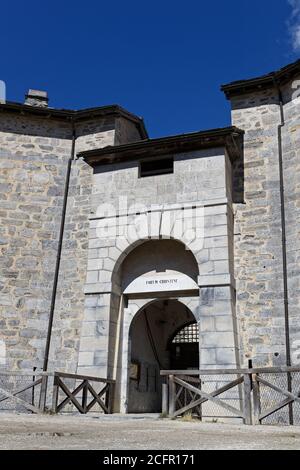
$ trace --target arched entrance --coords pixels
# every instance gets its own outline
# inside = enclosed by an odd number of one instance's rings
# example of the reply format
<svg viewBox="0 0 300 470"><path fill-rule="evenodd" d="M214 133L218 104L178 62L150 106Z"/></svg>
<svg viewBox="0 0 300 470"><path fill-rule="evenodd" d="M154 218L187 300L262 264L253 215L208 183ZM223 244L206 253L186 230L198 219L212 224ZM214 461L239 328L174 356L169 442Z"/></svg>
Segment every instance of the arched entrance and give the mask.
<svg viewBox="0 0 300 470"><path fill-rule="evenodd" d="M158 299L144 307L137 313L132 321L129 332L129 363L128 386L128 406L127 411L132 413L161 412L161 390L162 380L160 374L160 369L169 369L184 364L184 368L199 368L199 338L195 336L197 325L194 315L183 303L175 299ZM191 328L193 325L193 338L189 329L189 337L186 328ZM183 343L188 339L192 339L194 341Z"/></svg>
<svg viewBox="0 0 300 470"><path fill-rule="evenodd" d="M170 369L170 339L179 328L198 320L199 298L199 289L198 285L199 267L194 255L183 243L172 239L145 240L132 248L112 272L112 284L115 292L110 299L110 325L108 351L108 375L116 380L114 410L122 412L158 412L161 407L161 384L160 369ZM198 346L197 359L200 355Z"/></svg>

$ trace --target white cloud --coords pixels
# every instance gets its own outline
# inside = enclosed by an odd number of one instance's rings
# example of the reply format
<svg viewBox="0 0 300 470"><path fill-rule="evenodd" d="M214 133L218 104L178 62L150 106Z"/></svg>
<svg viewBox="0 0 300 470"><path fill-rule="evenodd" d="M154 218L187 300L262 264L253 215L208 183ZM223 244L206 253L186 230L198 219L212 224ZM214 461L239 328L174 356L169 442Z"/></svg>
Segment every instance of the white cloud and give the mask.
<svg viewBox="0 0 300 470"><path fill-rule="evenodd" d="M290 5L292 10L290 18L288 22L288 27L289 31L292 41L293 48L295 52L299 52L300 50L300 0L288 0L289 5Z"/></svg>

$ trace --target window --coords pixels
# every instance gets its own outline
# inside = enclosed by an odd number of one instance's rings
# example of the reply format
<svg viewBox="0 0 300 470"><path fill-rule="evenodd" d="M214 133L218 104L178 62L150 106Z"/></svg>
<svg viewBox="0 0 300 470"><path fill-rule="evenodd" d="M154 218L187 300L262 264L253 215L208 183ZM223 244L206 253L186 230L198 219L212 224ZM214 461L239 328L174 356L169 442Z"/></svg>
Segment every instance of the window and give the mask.
<svg viewBox="0 0 300 470"><path fill-rule="evenodd" d="M181 329L172 340L172 343L197 343L199 340L199 335L198 324L196 323L192 323Z"/></svg>
<svg viewBox="0 0 300 470"><path fill-rule="evenodd" d="M140 163L139 172L139 176L141 177L157 175L164 174L173 173L174 167L173 163L173 158L167 158L157 159L141 161Z"/></svg>

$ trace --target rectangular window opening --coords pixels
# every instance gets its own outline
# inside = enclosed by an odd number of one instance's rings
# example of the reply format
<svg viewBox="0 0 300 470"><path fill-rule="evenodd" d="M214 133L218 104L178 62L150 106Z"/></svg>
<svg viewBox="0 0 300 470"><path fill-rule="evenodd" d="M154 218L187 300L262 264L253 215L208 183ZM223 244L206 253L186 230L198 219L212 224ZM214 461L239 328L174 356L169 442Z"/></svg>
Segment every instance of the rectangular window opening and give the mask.
<svg viewBox="0 0 300 470"><path fill-rule="evenodd" d="M163 158L161 159L157 159L142 161L140 163L139 172L139 176L142 177L157 175L164 174L173 173L174 171L174 162L173 158Z"/></svg>

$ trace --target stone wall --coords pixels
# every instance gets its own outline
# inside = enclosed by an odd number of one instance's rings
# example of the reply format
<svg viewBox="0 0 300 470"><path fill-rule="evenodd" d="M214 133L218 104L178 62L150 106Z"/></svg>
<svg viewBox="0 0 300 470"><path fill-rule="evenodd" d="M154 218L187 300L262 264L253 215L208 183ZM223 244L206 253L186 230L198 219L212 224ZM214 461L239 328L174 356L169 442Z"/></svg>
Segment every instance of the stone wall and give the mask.
<svg viewBox="0 0 300 470"><path fill-rule="evenodd" d="M72 164L63 243L55 311L50 353L49 369L61 370L71 372L76 372L78 359L78 353L84 307L84 295L83 288L86 278L88 247L88 235L92 173L91 168L81 160L76 160Z"/></svg>
<svg viewBox="0 0 300 470"><path fill-rule="evenodd" d="M93 169L82 160L78 159L73 162L71 173L65 224L64 235L55 311L50 353L49 369L61 370L75 373L78 366L79 343L82 332L82 325L85 299L84 290L87 275L88 249L89 218L91 210L91 196L93 189ZM115 144L115 120L110 117L86 121L76 124L75 156L78 152Z"/></svg>
<svg viewBox="0 0 300 470"><path fill-rule="evenodd" d="M278 126L281 122L277 91L273 89L267 90L239 96L231 98L233 124L246 131L244 139L244 160L238 162L235 166L236 197L234 206L235 218L234 256L237 293L237 312L240 329L243 362L247 364L247 359L252 358L253 364L258 366L286 364L285 341L281 225L281 211L280 200L278 146ZM285 100L284 111L286 118L286 124L282 129L283 142L284 178L287 233L287 244L291 338L293 342L299 333L299 274L299 166L297 159L299 155L299 99L291 101L291 83L284 92Z"/></svg>
<svg viewBox="0 0 300 470"><path fill-rule="evenodd" d="M0 321L2 346L1 351L1 365L11 369L41 367L43 362L60 227L68 161L71 155L72 141L72 126L70 122L53 118L35 117L29 113L25 115L2 112L0 118L0 253L1 257L0 274ZM62 253L49 366L74 372L77 366L78 344L81 332L84 298L83 288L85 284L88 247L88 219L90 211L90 196L93 170L81 160L76 160L72 165ZM115 144L116 117L107 116L76 123L76 133L75 154L80 151ZM125 141L134 132L129 125L124 137L118 136Z"/></svg>
<svg viewBox="0 0 300 470"><path fill-rule="evenodd" d="M288 282L290 338L291 348L291 358L293 364L299 364L300 356L299 352L300 348L300 239L300 95L299 90L300 80L300 75L297 82L297 78L283 87L284 113L285 124L282 130L283 163L285 194L286 237Z"/></svg>
<svg viewBox="0 0 300 470"><path fill-rule="evenodd" d="M150 177L138 178L139 169L138 162L130 162L121 164L95 168L94 183L94 189L92 199L92 211L96 214L99 205L108 201L119 211L119 198L126 198L128 209L135 204L142 204L149 207L153 204L173 204L180 203L216 201L227 197L227 192L224 184L225 164L223 149L209 149L187 153L176 154L174 165L175 170L173 174L166 174Z"/></svg>
<svg viewBox="0 0 300 470"><path fill-rule="evenodd" d="M76 123L76 153L87 150L104 147L110 145L114 145L116 136L115 132L116 120L113 116L108 116L104 118L96 118L82 121Z"/></svg>
<svg viewBox="0 0 300 470"><path fill-rule="evenodd" d="M124 118L120 117L116 119L115 132L115 145L119 145L123 144L137 141L141 140L141 135L135 123Z"/></svg>
<svg viewBox="0 0 300 470"><path fill-rule="evenodd" d="M71 127L62 122L1 113L0 120L0 197L1 201L0 212L0 253L1 257L0 270L0 317L1 339L5 341L6 349L6 359L5 366L11 369L41 367L45 342L51 295L66 172L66 163L71 151Z"/></svg>

